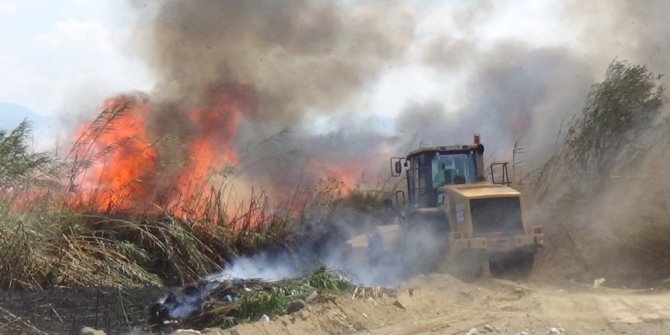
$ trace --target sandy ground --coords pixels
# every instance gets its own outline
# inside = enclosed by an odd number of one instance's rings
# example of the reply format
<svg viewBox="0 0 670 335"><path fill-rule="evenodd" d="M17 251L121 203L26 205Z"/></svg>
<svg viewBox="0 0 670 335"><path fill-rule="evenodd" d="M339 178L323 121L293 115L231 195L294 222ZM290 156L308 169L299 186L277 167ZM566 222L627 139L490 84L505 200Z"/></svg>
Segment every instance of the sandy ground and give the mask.
<svg viewBox="0 0 670 335"><path fill-rule="evenodd" d="M569 283L560 287L536 283L523 283L491 278L483 278L467 284L448 275L432 274L417 277L401 285L396 297L356 298L340 296L321 303L310 304L303 310L291 315L278 317L268 322L258 322L224 330L210 329L203 332L209 334L251 335L262 334L434 334L559 334L670 334L670 291L656 289L636 290L613 289L604 287L594 288L584 284Z"/></svg>
<svg viewBox="0 0 670 335"><path fill-rule="evenodd" d="M366 298L347 296L320 296L304 309L293 314L274 318L268 322L255 322L227 329L209 329L201 332L205 334L248 335L287 334L300 335L331 334L476 334L503 334L670 334L670 293L659 281L654 289L618 289L579 283L568 280L549 281L545 278L522 282L485 277L472 282L465 282L444 274L430 274L416 277L400 285L398 290L372 294L368 289ZM0 334L78 334L82 326L111 330L110 334L143 334L146 325L147 305L165 290L144 288L122 292L114 290L91 289L0 292ZM137 325L134 329L123 324Z"/></svg>

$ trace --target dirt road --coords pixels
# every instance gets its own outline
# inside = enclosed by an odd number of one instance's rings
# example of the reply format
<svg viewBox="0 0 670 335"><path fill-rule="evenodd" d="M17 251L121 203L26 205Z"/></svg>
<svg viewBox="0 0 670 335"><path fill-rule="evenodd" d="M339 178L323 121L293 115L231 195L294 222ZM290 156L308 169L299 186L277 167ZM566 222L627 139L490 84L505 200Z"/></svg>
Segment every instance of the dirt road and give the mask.
<svg viewBox="0 0 670 335"><path fill-rule="evenodd" d="M567 284L560 287L487 278L466 284L447 275L432 274L415 278L401 285L396 296L359 299L348 297L334 297L328 303L310 304L307 308L292 315L279 317L266 323L258 322L224 330L208 330L210 334L252 335L263 334L437 334L473 334L475 329L478 334L670 334L670 291L651 290L625 290L600 287L595 289L583 284Z"/></svg>

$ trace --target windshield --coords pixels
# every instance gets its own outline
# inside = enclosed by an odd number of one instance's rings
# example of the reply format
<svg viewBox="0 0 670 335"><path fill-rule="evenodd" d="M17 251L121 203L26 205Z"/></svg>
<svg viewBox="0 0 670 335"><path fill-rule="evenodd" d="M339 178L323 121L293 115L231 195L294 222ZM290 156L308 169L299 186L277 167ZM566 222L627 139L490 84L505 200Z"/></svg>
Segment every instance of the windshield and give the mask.
<svg viewBox="0 0 670 335"><path fill-rule="evenodd" d="M432 160L431 165L433 188L437 188L443 185L449 184L476 183L475 153L452 154L436 154Z"/></svg>

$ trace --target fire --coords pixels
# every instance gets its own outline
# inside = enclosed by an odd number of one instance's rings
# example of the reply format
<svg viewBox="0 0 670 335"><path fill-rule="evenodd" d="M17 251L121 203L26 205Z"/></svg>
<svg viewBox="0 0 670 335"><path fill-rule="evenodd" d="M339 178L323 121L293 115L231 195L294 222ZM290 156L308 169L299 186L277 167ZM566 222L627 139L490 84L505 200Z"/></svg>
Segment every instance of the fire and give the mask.
<svg viewBox="0 0 670 335"><path fill-rule="evenodd" d="M74 184L78 189L77 196L70 203L77 207L90 206L97 211L110 211L116 209L126 209L140 206L149 191L146 181L150 180L155 172L158 155L148 138L145 128L145 119L151 108L147 98L122 95L105 101L103 112L97 122L79 129L77 136L78 140L74 150L76 160L84 163L87 167L76 179Z"/></svg>
<svg viewBox="0 0 670 335"><path fill-rule="evenodd" d="M365 161L348 161L343 164L334 164L340 160L320 159L312 157L304 169L304 173L306 177L305 185L303 185L303 190L308 194L302 194L295 198L291 195L291 202L293 207L297 209L302 208L313 201L312 196L322 196L338 198L346 197L352 194L356 189L360 187L364 178L365 168Z"/></svg>
<svg viewBox="0 0 670 335"><path fill-rule="evenodd" d="M159 189L157 180L168 157L161 157L159 148L153 143L169 133L152 134L156 138L150 138L148 131L149 115L156 110L148 98L122 95L106 101L103 105L103 112L95 122L79 129L76 135L77 141L73 153L77 161L85 160L84 168L73 181L74 195L69 204L76 208L88 208L104 212L127 211L145 211L155 207L158 196L178 214L185 216L189 213L203 213L205 209L196 207L207 205L200 202L187 200L211 196L212 191L207 185L212 172L238 163L238 155L231 143L237 133L239 120L246 113L252 112L257 107L257 101L251 86L229 83L212 92L205 106L193 108L188 114L193 133L183 139L186 150L187 165L177 173L172 190ZM182 207L187 203L189 208Z"/></svg>
<svg viewBox="0 0 670 335"><path fill-rule="evenodd" d="M199 180L206 178L210 169L220 169L226 166L234 166L238 161L238 155L230 143L236 134L239 120L242 115L256 109L256 101L252 91L248 86L240 85L227 85L214 93L209 106L192 110L189 114L190 119L200 131L200 135L188 143L191 164L181 177L179 183L181 192L189 195L188 185L191 180Z"/></svg>
<svg viewBox="0 0 670 335"><path fill-rule="evenodd" d="M102 212L150 212L167 211L184 219L207 220L215 223L224 221L240 227L254 226L268 220L267 194L271 194L280 203L290 197L293 205L310 203L308 200L296 201L287 189L297 189L292 185L287 185L285 180L270 180L271 185L259 185L268 192L254 198L253 189L251 199L230 199L217 187L228 184L228 168L235 168L241 160L234 143L242 120L258 108L258 101L252 86L240 84L227 84L212 90L201 104L186 110L167 109L142 95L123 95L107 100L103 105L103 112L96 121L79 129L74 154L75 160L86 163L81 170L75 172L71 187L70 205L77 209L87 209ZM327 154L310 158L304 169L303 190L326 188L336 196L345 197L355 190L362 181L368 157L355 160L339 158ZM163 144L163 138L177 138L177 143ZM166 120L175 124L158 124Z"/></svg>
<svg viewBox="0 0 670 335"><path fill-rule="evenodd" d="M237 133L239 120L243 115L257 109L257 100L251 87L246 85L236 84L228 84L213 92L208 106L204 108L196 108L189 113L189 119L198 127L199 135L187 143L190 163L180 176L177 183L180 199L206 198L211 196L212 189L203 189L212 172L230 166L235 166L238 162L238 155L231 142ZM193 208L182 208L177 204L176 208L178 213L184 216L188 213L201 213L207 208L197 208L205 205L197 205ZM203 190L207 194L202 194Z"/></svg>

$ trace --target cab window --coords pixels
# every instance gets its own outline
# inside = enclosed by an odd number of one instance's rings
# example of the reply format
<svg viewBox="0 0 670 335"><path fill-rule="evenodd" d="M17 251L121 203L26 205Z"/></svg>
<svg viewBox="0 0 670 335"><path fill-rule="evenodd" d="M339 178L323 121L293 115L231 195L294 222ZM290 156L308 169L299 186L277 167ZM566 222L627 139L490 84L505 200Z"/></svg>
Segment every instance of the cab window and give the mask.
<svg viewBox="0 0 670 335"><path fill-rule="evenodd" d="M435 189L443 185L463 183L472 183L476 182L475 154L472 151L471 153L453 154L438 154L434 156L431 163L432 177L432 185Z"/></svg>

